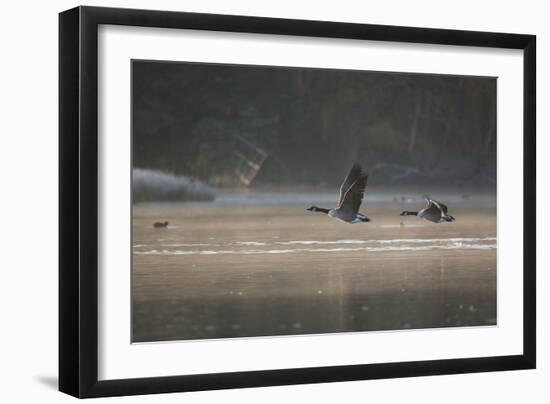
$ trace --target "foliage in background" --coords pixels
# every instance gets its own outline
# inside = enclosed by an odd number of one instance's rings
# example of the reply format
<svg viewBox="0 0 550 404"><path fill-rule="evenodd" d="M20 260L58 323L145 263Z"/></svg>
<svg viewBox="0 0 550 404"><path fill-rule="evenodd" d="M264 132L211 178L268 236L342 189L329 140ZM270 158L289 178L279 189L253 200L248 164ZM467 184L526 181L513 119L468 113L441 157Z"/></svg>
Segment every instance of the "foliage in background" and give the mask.
<svg viewBox="0 0 550 404"><path fill-rule="evenodd" d="M250 66L179 63L133 62L133 167L154 169L197 178L217 186L256 185L333 185L339 183L353 161L360 161L371 173L370 183L388 184L476 185L494 187L496 182L496 79L479 77Z"/></svg>

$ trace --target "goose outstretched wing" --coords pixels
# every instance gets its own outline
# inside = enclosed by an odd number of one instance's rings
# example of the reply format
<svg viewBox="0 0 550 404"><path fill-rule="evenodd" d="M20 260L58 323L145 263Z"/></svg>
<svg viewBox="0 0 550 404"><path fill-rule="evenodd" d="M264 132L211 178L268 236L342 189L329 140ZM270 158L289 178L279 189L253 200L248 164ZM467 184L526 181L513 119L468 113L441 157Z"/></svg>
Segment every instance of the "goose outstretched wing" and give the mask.
<svg viewBox="0 0 550 404"><path fill-rule="evenodd" d="M427 203L425 207L421 210L419 216L420 216L428 220L436 222L440 220L442 215L442 210L435 201L428 199L427 198Z"/></svg>
<svg viewBox="0 0 550 404"><path fill-rule="evenodd" d="M343 203L347 193L353 185L359 178L362 172L360 165L357 163L355 163L346 177L340 188L340 192L338 201L337 206L339 209Z"/></svg>
<svg viewBox="0 0 550 404"><path fill-rule="evenodd" d="M367 186L368 179L368 175L362 174L359 167L359 176L357 176L355 180L342 195L338 209L344 212L349 213L355 215L358 211L361 205L364 195L365 190ZM354 171L352 167L352 172Z"/></svg>
<svg viewBox="0 0 550 404"><path fill-rule="evenodd" d="M430 201L440 208L442 212L446 215L447 215L448 210L447 206L437 201L433 200Z"/></svg>

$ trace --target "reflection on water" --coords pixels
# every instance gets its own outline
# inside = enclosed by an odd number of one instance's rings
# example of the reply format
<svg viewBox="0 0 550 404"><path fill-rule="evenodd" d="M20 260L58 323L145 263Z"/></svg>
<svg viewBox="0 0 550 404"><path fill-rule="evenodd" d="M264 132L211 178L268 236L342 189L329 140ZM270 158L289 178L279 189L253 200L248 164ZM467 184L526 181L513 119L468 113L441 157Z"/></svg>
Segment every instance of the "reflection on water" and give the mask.
<svg viewBox="0 0 550 404"><path fill-rule="evenodd" d="M132 278L133 342L238 337L461 326L496 325L496 221L494 204L459 204L453 206L454 223L431 224L413 217L399 218L400 206L369 205L367 211L374 221L365 224L347 225L319 214L307 212L302 204L289 202L281 205L181 204L151 204L133 206L133 269ZM167 229L154 229L151 224L158 220L166 220L170 223Z"/></svg>

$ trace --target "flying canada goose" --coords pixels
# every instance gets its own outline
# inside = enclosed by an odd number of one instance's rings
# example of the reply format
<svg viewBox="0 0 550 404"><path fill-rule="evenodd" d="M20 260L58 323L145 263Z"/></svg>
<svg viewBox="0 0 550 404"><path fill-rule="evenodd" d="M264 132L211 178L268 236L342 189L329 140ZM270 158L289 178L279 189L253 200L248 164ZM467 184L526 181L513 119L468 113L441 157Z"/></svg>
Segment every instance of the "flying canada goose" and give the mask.
<svg viewBox="0 0 550 404"><path fill-rule="evenodd" d="M168 221L164 221L166 222L155 222L153 225L154 228L166 228L168 225Z"/></svg>
<svg viewBox="0 0 550 404"><path fill-rule="evenodd" d="M340 194L337 208L333 209L328 209L312 206L306 210L325 213L329 216L351 224L371 221L368 217L358 212L363 199L365 189L367 185L368 175L363 173L359 164L355 163L348 174L340 188Z"/></svg>
<svg viewBox="0 0 550 404"><path fill-rule="evenodd" d="M421 210L417 212L404 211L399 215L404 216L413 215L435 223L447 222L451 222L455 220L454 217L447 214L448 210L447 206L430 198L426 198L426 206Z"/></svg>

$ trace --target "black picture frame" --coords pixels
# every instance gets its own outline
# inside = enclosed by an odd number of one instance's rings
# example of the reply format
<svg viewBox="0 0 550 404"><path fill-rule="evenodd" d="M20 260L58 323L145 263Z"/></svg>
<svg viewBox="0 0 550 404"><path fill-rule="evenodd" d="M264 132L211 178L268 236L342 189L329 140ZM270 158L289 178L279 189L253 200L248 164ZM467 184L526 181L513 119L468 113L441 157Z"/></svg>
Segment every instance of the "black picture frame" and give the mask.
<svg viewBox="0 0 550 404"><path fill-rule="evenodd" d="M536 93L536 37L532 35L480 32L269 18L110 8L78 7L59 13L59 287L59 391L82 398L282 385L495 371L536 368L536 152L535 113ZM523 172L524 229L523 238L523 353L519 355L489 357L288 369L98 381L98 372L98 64L98 28L100 24L169 28L383 41L518 49L523 50L524 70L523 111L524 115L523 138L524 143Z"/></svg>

